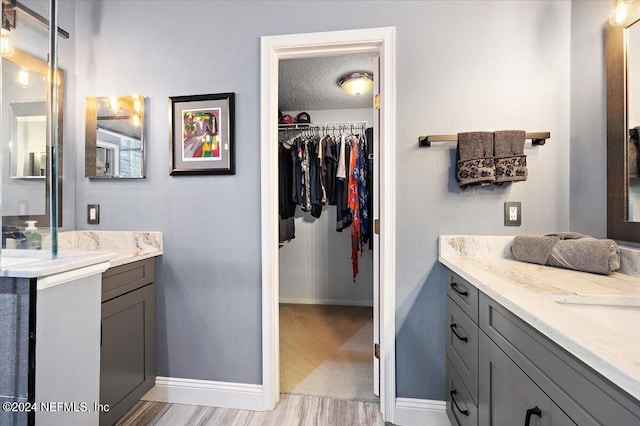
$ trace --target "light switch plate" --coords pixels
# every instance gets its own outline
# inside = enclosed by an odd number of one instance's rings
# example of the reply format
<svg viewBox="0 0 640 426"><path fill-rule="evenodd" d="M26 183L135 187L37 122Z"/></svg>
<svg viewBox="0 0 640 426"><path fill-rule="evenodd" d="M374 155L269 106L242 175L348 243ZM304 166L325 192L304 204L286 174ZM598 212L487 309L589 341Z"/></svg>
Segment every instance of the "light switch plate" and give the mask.
<svg viewBox="0 0 640 426"><path fill-rule="evenodd" d="M100 222L100 205L98 204L89 204L87 207L87 223L90 224L99 224Z"/></svg>
<svg viewBox="0 0 640 426"><path fill-rule="evenodd" d="M521 206L521 202L504 202L504 226L521 226L521 212L522 208Z"/></svg>

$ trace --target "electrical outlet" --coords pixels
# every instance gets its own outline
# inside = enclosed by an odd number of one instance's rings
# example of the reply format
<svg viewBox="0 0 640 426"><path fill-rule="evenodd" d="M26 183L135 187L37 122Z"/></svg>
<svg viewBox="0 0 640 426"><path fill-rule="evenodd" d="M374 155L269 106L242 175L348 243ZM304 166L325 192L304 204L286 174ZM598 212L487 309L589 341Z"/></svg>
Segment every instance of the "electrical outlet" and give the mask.
<svg viewBox="0 0 640 426"><path fill-rule="evenodd" d="M521 202L504 202L504 226L521 226Z"/></svg>
<svg viewBox="0 0 640 426"><path fill-rule="evenodd" d="M87 223L90 224L99 224L100 222L100 205L98 204L89 204L87 207Z"/></svg>

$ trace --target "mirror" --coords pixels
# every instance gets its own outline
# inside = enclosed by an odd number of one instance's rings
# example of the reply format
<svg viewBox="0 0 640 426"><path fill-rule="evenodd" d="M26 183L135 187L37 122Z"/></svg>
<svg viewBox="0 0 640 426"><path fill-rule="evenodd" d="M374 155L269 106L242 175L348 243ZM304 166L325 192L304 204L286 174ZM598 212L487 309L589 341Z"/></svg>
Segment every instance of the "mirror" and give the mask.
<svg viewBox="0 0 640 426"><path fill-rule="evenodd" d="M11 102L11 109L11 160L10 178L34 179L44 179L46 174L46 101L39 101Z"/></svg>
<svg viewBox="0 0 640 426"><path fill-rule="evenodd" d="M3 56L2 71L2 111L7 113L2 114L2 155L2 222L5 229L15 227L24 228L26 220L36 220L39 227L49 226L50 218L50 172L48 153L50 144L47 138L47 102L47 88L48 62L18 49L10 56ZM62 203L63 103L63 71L59 70L58 100L58 117L59 165L58 226L62 226Z"/></svg>
<svg viewBox="0 0 640 426"><path fill-rule="evenodd" d="M145 113L146 98L135 95L134 96L90 97L86 98L85 145L85 176L91 178L144 178L146 174L145 165L145 142L146 138Z"/></svg>

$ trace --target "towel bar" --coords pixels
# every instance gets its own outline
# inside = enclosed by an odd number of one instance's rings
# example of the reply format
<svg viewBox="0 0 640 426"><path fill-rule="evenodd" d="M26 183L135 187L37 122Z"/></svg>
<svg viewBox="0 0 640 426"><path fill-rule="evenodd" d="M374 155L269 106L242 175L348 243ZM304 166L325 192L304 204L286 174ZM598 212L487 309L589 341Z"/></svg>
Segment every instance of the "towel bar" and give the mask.
<svg viewBox="0 0 640 426"><path fill-rule="evenodd" d="M430 147L432 142L457 142L457 134L450 135L437 135L419 136L419 147ZM536 146L545 144L546 140L550 138L550 132L535 132L531 133L526 133L526 139L532 139L532 144Z"/></svg>

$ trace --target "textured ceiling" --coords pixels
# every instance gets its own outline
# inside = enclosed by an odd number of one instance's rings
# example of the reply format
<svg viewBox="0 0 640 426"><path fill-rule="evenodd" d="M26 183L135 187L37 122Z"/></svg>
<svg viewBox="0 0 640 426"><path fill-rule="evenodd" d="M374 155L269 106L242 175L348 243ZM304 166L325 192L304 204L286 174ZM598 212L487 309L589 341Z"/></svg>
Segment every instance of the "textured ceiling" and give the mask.
<svg viewBox="0 0 640 426"><path fill-rule="evenodd" d="M279 110L286 111L321 110L367 108L372 107L372 92L358 97L349 95L341 89L337 82L343 75L356 71L366 71L373 74L373 65L376 54L363 54L358 55L279 60Z"/></svg>

